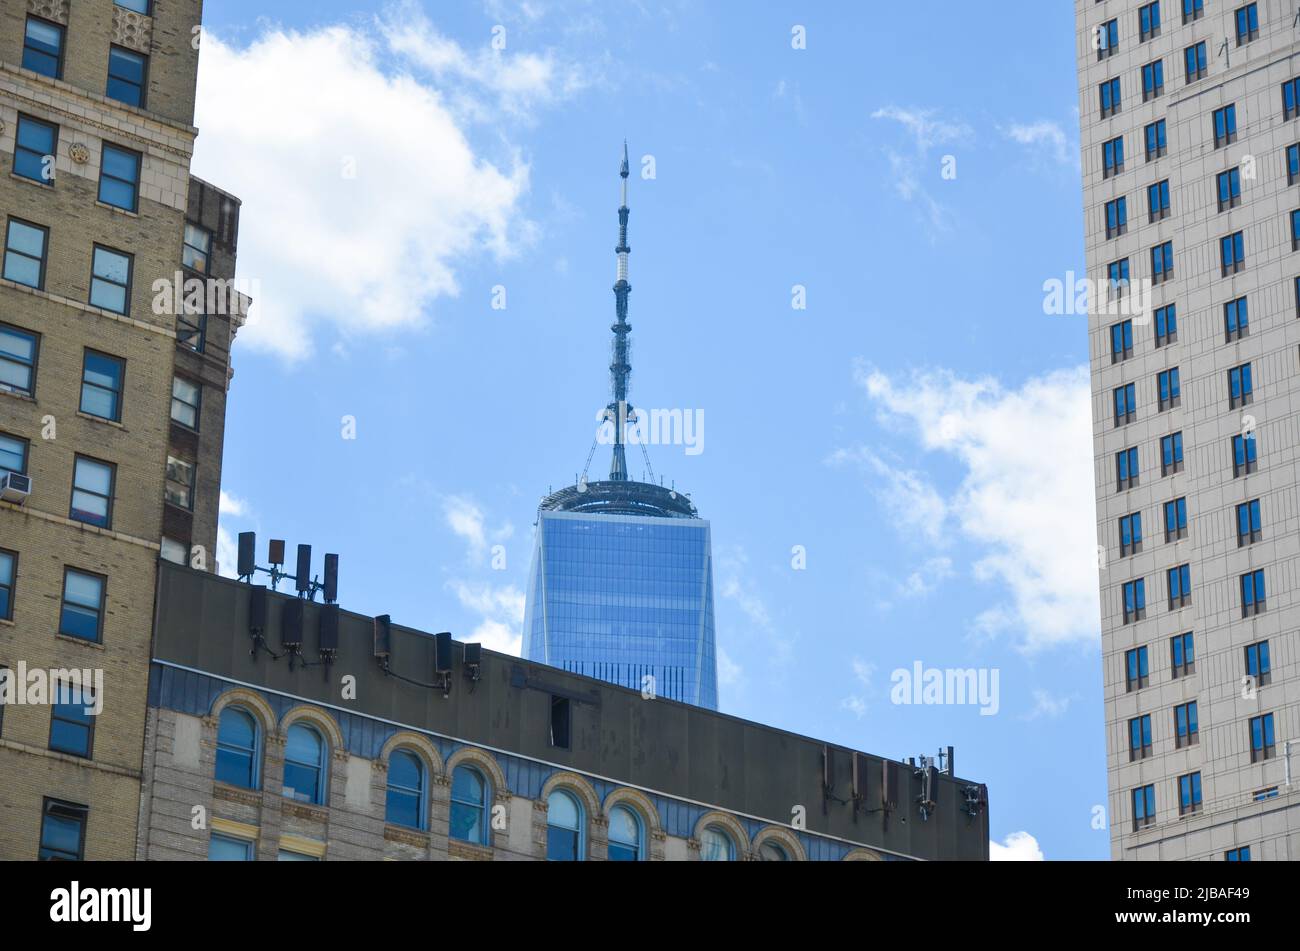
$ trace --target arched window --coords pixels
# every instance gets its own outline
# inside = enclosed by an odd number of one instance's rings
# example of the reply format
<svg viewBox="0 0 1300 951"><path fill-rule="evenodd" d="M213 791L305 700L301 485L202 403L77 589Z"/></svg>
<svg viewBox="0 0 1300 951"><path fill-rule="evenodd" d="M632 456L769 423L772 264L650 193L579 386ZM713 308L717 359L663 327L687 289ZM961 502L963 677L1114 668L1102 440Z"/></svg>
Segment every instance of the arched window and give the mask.
<svg viewBox="0 0 1300 951"><path fill-rule="evenodd" d="M582 809L575 797L566 791L556 789L547 799L547 861L581 861L583 853L583 831L584 819Z"/></svg>
<svg viewBox="0 0 1300 951"><path fill-rule="evenodd" d="M790 856L785 848L774 838L768 838L762 842L759 848L759 857L761 861L791 861Z"/></svg>
<svg viewBox="0 0 1300 951"><path fill-rule="evenodd" d="M260 735L255 718L247 711L236 706L227 706L221 712L218 726L215 777L220 782L249 789L259 788Z"/></svg>
<svg viewBox="0 0 1300 951"><path fill-rule="evenodd" d="M644 852L644 839L641 819L636 811L626 805L617 805L610 812L608 839L608 861L643 861L645 857Z"/></svg>
<svg viewBox="0 0 1300 951"><path fill-rule="evenodd" d="M480 771L472 766L460 765L453 770L451 798L450 833L454 839L482 845L490 845L488 805L490 798L488 794L490 787Z"/></svg>
<svg viewBox="0 0 1300 951"><path fill-rule="evenodd" d="M411 751L398 749L389 756L386 804L386 822L421 830L426 827L425 771L423 762Z"/></svg>
<svg viewBox="0 0 1300 951"><path fill-rule="evenodd" d="M326 744L316 729L301 723L295 723L289 728L286 739L283 787L283 793L286 797L302 802L320 804L324 802L325 775L325 756Z"/></svg>
<svg viewBox="0 0 1300 951"><path fill-rule="evenodd" d="M705 828L701 835L701 858L705 861L735 861L735 846L731 836L718 826L711 826Z"/></svg>

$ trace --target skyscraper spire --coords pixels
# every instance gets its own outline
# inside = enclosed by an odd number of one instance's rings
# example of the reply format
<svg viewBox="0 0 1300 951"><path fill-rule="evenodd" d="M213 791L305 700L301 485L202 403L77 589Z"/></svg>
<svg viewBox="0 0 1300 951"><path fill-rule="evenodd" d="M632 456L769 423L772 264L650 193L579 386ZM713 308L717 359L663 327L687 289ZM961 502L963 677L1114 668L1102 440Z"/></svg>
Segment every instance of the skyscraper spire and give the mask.
<svg viewBox="0 0 1300 951"><path fill-rule="evenodd" d="M617 259L616 283L613 288L616 300L616 322L611 328L614 334L613 357L610 368L613 400L608 409L614 422L615 438L609 480L614 481L627 481L628 477L624 440L624 423L632 417L633 410L627 401L630 374L629 337L631 326L627 321L628 303L631 287L628 281L628 265L630 250L627 239L629 212L627 201L628 180L630 172L626 140L625 140L620 174L621 180L621 205L619 209L619 243L616 249Z"/></svg>

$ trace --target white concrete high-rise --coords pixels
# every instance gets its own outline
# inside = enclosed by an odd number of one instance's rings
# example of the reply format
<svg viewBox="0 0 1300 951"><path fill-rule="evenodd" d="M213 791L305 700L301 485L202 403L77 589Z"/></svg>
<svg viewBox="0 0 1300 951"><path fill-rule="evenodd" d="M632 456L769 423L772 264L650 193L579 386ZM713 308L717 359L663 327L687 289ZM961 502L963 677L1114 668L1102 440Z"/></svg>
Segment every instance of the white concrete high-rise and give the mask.
<svg viewBox="0 0 1300 951"><path fill-rule="evenodd" d="M1300 658L1300 467L1300 30L1295 5L1277 0L1075 0L1087 268L1096 288L1089 321L1111 844L1113 859L1300 859Z"/></svg>

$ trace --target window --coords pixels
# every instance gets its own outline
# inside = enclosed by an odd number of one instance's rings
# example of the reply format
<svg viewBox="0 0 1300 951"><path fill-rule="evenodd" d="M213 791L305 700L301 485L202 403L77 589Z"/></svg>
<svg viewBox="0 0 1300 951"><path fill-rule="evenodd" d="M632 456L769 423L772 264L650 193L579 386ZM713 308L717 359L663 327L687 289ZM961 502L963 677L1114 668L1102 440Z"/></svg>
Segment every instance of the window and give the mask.
<svg viewBox="0 0 1300 951"><path fill-rule="evenodd" d="M106 97L136 107L144 108L148 57L138 53L116 46L111 46L110 50Z"/></svg>
<svg viewBox="0 0 1300 951"><path fill-rule="evenodd" d="M5 279L37 289L44 289L48 229L12 218L8 222L3 275Z"/></svg>
<svg viewBox="0 0 1300 951"><path fill-rule="evenodd" d="M1294 119L1300 112L1300 79L1292 79L1282 84L1282 93L1284 108L1284 120Z"/></svg>
<svg viewBox="0 0 1300 951"><path fill-rule="evenodd" d="M1182 21L1184 24L1200 18L1203 14L1203 10L1204 0L1182 0Z"/></svg>
<svg viewBox="0 0 1300 951"><path fill-rule="evenodd" d="M1247 335L1248 331L1249 317L1246 297L1242 297L1225 303L1224 310L1226 342L1231 342Z"/></svg>
<svg viewBox="0 0 1300 951"><path fill-rule="evenodd" d="M550 742L551 746L567 750L570 746L570 704L567 698L552 696L551 701L550 724Z"/></svg>
<svg viewBox="0 0 1300 951"><path fill-rule="evenodd" d="M105 579L101 576L65 567L64 582L59 627L59 634L93 642L100 642L102 635L102 621L105 593Z"/></svg>
<svg viewBox="0 0 1300 951"><path fill-rule="evenodd" d="M1126 200L1124 196L1105 203L1106 227L1106 234L1107 240L1125 233L1127 223Z"/></svg>
<svg viewBox="0 0 1300 951"><path fill-rule="evenodd" d="M1132 790L1133 815L1134 819L1133 828L1134 833L1156 822L1155 810L1155 798L1154 785L1148 785Z"/></svg>
<svg viewBox="0 0 1300 951"><path fill-rule="evenodd" d="M385 822L419 830L426 828L426 772L422 762L413 752L398 749L389 756Z"/></svg>
<svg viewBox="0 0 1300 951"><path fill-rule="evenodd" d="M1179 793L1180 797L1179 806L1179 812L1180 816L1198 812L1202 809L1201 776L1198 771L1178 778Z"/></svg>
<svg viewBox="0 0 1300 951"><path fill-rule="evenodd" d="M1168 217L1170 213L1170 196L1168 179L1149 186L1147 190L1148 196L1149 222L1154 222Z"/></svg>
<svg viewBox="0 0 1300 951"><path fill-rule="evenodd" d="M302 723L296 723L289 728L285 745L285 758L283 788L283 795L296 801L323 805L325 793L325 743L317 730Z"/></svg>
<svg viewBox="0 0 1300 951"><path fill-rule="evenodd" d="M1165 155L1167 150L1166 121L1162 119L1145 126L1144 130L1145 150L1145 158L1148 162Z"/></svg>
<svg viewBox="0 0 1300 951"><path fill-rule="evenodd" d="M1164 92L1163 63L1161 59L1143 66L1141 70L1144 102L1159 96Z"/></svg>
<svg viewBox="0 0 1300 951"><path fill-rule="evenodd" d="M26 23L22 62L23 67L39 74L56 79L62 78L64 41L65 31L62 26L39 18L29 16Z"/></svg>
<svg viewBox="0 0 1300 951"><path fill-rule="evenodd" d="M1262 536L1261 504L1259 499L1236 505L1238 546L1242 547L1259 541Z"/></svg>
<svg viewBox="0 0 1300 951"><path fill-rule="evenodd" d="M641 819L635 810L621 804L614 807L610 812L608 831L608 861L644 861L644 839Z"/></svg>
<svg viewBox="0 0 1300 951"><path fill-rule="evenodd" d="M305 854L284 849L279 849L277 856L277 861L298 861L311 862L320 861L319 857Z"/></svg>
<svg viewBox="0 0 1300 951"><path fill-rule="evenodd" d="M450 833L453 838L480 845L490 845L489 791L490 787L479 770L471 766L460 765L453 772L451 794Z"/></svg>
<svg viewBox="0 0 1300 951"><path fill-rule="evenodd" d="M173 563L183 565L187 564L190 554L186 544L180 541L163 536L160 543L160 558Z"/></svg>
<svg viewBox="0 0 1300 951"><path fill-rule="evenodd" d="M83 687L75 687L66 682L59 682L51 716L51 727L48 745L50 750L90 759L92 753L94 729L94 717L91 711L94 706L94 698Z"/></svg>
<svg viewBox="0 0 1300 951"><path fill-rule="evenodd" d="M82 413L113 421L120 421L125 364L123 360L91 350L86 350L84 355L80 407Z"/></svg>
<svg viewBox="0 0 1300 951"><path fill-rule="evenodd" d="M1169 542L1187 537L1187 531L1186 498L1180 498L1175 500L1165 503L1165 541Z"/></svg>
<svg viewBox="0 0 1300 951"><path fill-rule="evenodd" d="M199 430L201 394L201 386L180 376L174 376L172 389L171 412L171 419L192 430Z"/></svg>
<svg viewBox="0 0 1300 951"><path fill-rule="evenodd" d="M1251 718L1249 726L1251 737L1251 763L1275 757L1274 717L1271 713Z"/></svg>
<svg viewBox="0 0 1300 951"><path fill-rule="evenodd" d="M1173 304L1158 308L1154 312L1155 323L1156 345L1158 347L1177 341L1177 323L1176 308Z"/></svg>
<svg viewBox="0 0 1300 951"><path fill-rule="evenodd" d="M1098 61L1102 60L1114 54L1118 47L1118 19L1112 19L1100 25L1096 30L1095 41L1098 51Z"/></svg>
<svg viewBox="0 0 1300 951"><path fill-rule="evenodd" d="M26 474L29 447L27 441L11 435L0 433L0 473L9 472L20 474Z"/></svg>
<svg viewBox="0 0 1300 951"><path fill-rule="evenodd" d="M1162 477L1168 475L1182 471L1183 467L1183 446L1182 433L1178 432L1161 438Z"/></svg>
<svg viewBox="0 0 1300 951"><path fill-rule="evenodd" d="M1196 700L1174 707L1176 749L1198 744L1199 739L1198 713Z"/></svg>
<svg viewBox="0 0 1300 951"><path fill-rule="evenodd" d="M1287 182L1288 186L1295 184L1300 175L1300 144L1294 144L1287 147L1285 151L1285 160L1287 168Z"/></svg>
<svg viewBox="0 0 1300 951"><path fill-rule="evenodd" d="M208 262L211 244L211 233L205 229L191 223L185 222L182 258L184 266L205 275L208 273Z"/></svg>
<svg viewBox="0 0 1300 951"><path fill-rule="evenodd" d="M195 468L193 464L169 455L166 464L165 501L184 509L192 509Z"/></svg>
<svg viewBox="0 0 1300 951"><path fill-rule="evenodd" d="M236 706L227 706L222 710L219 718L215 764L215 779L220 782L248 789L258 789L260 785L260 732L255 719L248 711Z"/></svg>
<svg viewBox="0 0 1300 951"><path fill-rule="evenodd" d="M1144 578L1123 583L1123 623L1128 624L1145 618L1145 589Z"/></svg>
<svg viewBox="0 0 1300 951"><path fill-rule="evenodd" d="M7 620L13 620L13 611L14 591L16 580L17 553L11 551L0 549L0 619Z"/></svg>
<svg viewBox="0 0 1300 951"><path fill-rule="evenodd" d="M710 825L703 830L700 837L701 853L701 861L728 862L736 860L736 847L730 835L720 827Z"/></svg>
<svg viewBox="0 0 1300 951"><path fill-rule="evenodd" d="M1229 850L1225 854L1225 861L1230 862L1240 862L1251 861L1250 846L1246 846Z"/></svg>
<svg viewBox="0 0 1300 951"><path fill-rule="evenodd" d="M1144 42L1160 34L1160 8L1158 0L1143 6L1139 9L1139 25L1140 41Z"/></svg>
<svg viewBox="0 0 1300 951"><path fill-rule="evenodd" d="M1129 259L1125 258L1108 264L1108 278L1111 297L1115 299L1123 296L1129 285L1130 270Z"/></svg>
<svg viewBox="0 0 1300 951"><path fill-rule="evenodd" d="M1234 466L1234 478L1255 472L1257 468L1257 453L1256 440L1253 434L1247 435L1237 435L1232 438Z"/></svg>
<svg viewBox="0 0 1300 951"><path fill-rule="evenodd" d="M1257 3L1252 3L1235 10L1236 40L1236 45L1241 46L1257 38L1259 31Z"/></svg>
<svg viewBox="0 0 1300 951"><path fill-rule="evenodd" d="M1117 453L1116 457L1117 477L1117 492L1137 486L1139 481L1138 458L1136 446Z"/></svg>
<svg viewBox="0 0 1300 951"><path fill-rule="evenodd" d="M1221 254L1222 276L1226 276L1243 270L1245 266L1244 251L1244 237L1241 231L1221 238Z"/></svg>
<svg viewBox="0 0 1300 951"><path fill-rule="evenodd" d="M129 310L133 257L96 245L93 254L92 277L90 287L90 304L121 314L126 314Z"/></svg>
<svg viewBox="0 0 1300 951"><path fill-rule="evenodd" d="M34 395L34 382L39 340L37 335L9 325L0 324L0 389L29 396Z"/></svg>
<svg viewBox="0 0 1300 951"><path fill-rule="evenodd" d="M1116 77L1099 84L1100 117L1104 119L1117 114L1121 108L1121 100L1120 79Z"/></svg>
<svg viewBox="0 0 1300 951"><path fill-rule="evenodd" d="M1253 389L1251 365L1247 363L1229 370L1230 408L1235 408L1251 403L1253 399Z"/></svg>
<svg viewBox="0 0 1300 951"><path fill-rule="evenodd" d="M114 0L115 5L119 6L132 11L146 16L151 15L151 0Z"/></svg>
<svg viewBox="0 0 1300 951"><path fill-rule="evenodd" d="M1111 327L1111 341L1112 363L1116 363L1129 358L1133 355L1133 343L1132 320L1127 320Z"/></svg>
<svg viewBox="0 0 1300 951"><path fill-rule="evenodd" d="M102 150L98 198L100 202L131 212L136 212L138 205L138 189L141 167L141 157L139 153L126 150L104 143Z"/></svg>
<svg viewBox="0 0 1300 951"><path fill-rule="evenodd" d="M1103 178L1108 178L1118 174L1124 170L1123 136L1103 142Z"/></svg>
<svg viewBox="0 0 1300 951"><path fill-rule="evenodd" d="M1214 139L1214 145L1216 149L1236 141L1237 126L1235 112L1235 104L1230 104L1219 109L1213 111L1212 116Z"/></svg>
<svg viewBox="0 0 1300 951"><path fill-rule="evenodd" d="M1128 692L1148 686L1149 680L1148 652L1146 647L1139 647L1126 652L1125 658L1126 670L1126 691Z"/></svg>
<svg viewBox="0 0 1300 951"><path fill-rule="evenodd" d="M84 842L89 810L87 806L46 798L43 800L40 842L38 856L39 861L81 861L84 857Z"/></svg>
<svg viewBox="0 0 1300 951"><path fill-rule="evenodd" d="M197 353L203 353L205 344L206 314L191 309L191 305L185 304L183 310L177 314L177 343Z"/></svg>
<svg viewBox="0 0 1300 951"><path fill-rule="evenodd" d="M1132 422L1136 419L1135 406L1135 384L1127 384L1117 388L1113 391L1115 420L1116 427Z"/></svg>
<svg viewBox="0 0 1300 951"><path fill-rule="evenodd" d="M1218 207L1219 212L1238 206L1241 201L1240 173L1238 168L1234 168L1218 174L1216 178Z"/></svg>
<svg viewBox="0 0 1300 951"><path fill-rule="evenodd" d="M1186 564L1167 570L1167 580L1169 595L1169 610L1175 610L1181 608L1191 603L1190 565Z"/></svg>
<svg viewBox="0 0 1300 951"><path fill-rule="evenodd" d="M110 464L79 455L75 458L73 483L69 519L109 529L111 522L115 467Z"/></svg>
<svg viewBox="0 0 1300 951"><path fill-rule="evenodd" d="M1265 640L1247 646L1245 650L1246 672L1254 681L1257 686L1267 685L1271 680L1271 668L1269 648L1269 642Z"/></svg>
<svg viewBox="0 0 1300 951"><path fill-rule="evenodd" d="M1141 516L1139 512L1120 518L1119 522L1121 545L1121 556L1127 556L1141 551L1142 543Z"/></svg>
<svg viewBox="0 0 1300 951"><path fill-rule="evenodd" d="M548 861L581 861L584 856L584 820L581 807L573 795L564 790L556 790L550 793L547 802L547 851L546 856Z"/></svg>
<svg viewBox="0 0 1300 951"><path fill-rule="evenodd" d="M1184 49L1186 83L1190 83L1205 77L1207 73L1207 55L1205 42L1201 42Z"/></svg>
<svg viewBox="0 0 1300 951"><path fill-rule="evenodd" d="M1242 575L1240 580L1242 599L1242 617L1246 618L1264 612L1266 604L1265 578L1263 568Z"/></svg>
<svg viewBox="0 0 1300 951"><path fill-rule="evenodd" d="M1171 637L1171 657L1172 677L1176 679L1195 672L1195 662L1194 639L1192 631Z"/></svg>
<svg viewBox="0 0 1300 951"><path fill-rule="evenodd" d="M1162 411L1180 405L1180 379L1179 368L1174 368L1158 373L1157 377L1158 399L1158 410Z"/></svg>
<svg viewBox="0 0 1300 951"><path fill-rule="evenodd" d="M1174 258L1172 243L1168 241L1151 248L1152 274L1153 284L1161 284L1173 278Z"/></svg>
<svg viewBox="0 0 1300 951"><path fill-rule="evenodd" d="M1300 250L1300 210L1290 212L1291 238L1293 251Z"/></svg>
<svg viewBox="0 0 1300 951"><path fill-rule="evenodd" d="M19 114L17 125L13 172L17 175L45 185L52 185L54 179L58 129L55 125Z"/></svg>
<svg viewBox="0 0 1300 951"><path fill-rule="evenodd" d="M1152 743L1151 720L1150 715L1145 715L1129 720L1130 748L1130 762L1150 757L1152 753Z"/></svg>
<svg viewBox="0 0 1300 951"><path fill-rule="evenodd" d="M222 835L214 833L210 837L208 856L208 861L255 861L255 843L251 840Z"/></svg>

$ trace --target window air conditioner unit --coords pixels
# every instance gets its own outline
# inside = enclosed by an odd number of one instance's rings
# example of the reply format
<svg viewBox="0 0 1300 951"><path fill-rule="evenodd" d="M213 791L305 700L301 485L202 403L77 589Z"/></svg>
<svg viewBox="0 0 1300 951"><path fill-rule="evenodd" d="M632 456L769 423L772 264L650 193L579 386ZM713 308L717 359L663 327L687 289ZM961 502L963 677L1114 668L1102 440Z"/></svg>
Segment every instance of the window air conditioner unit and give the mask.
<svg viewBox="0 0 1300 951"><path fill-rule="evenodd" d="M0 499L11 502L20 504L26 500L31 491L31 480L30 476L13 472L5 472L0 478Z"/></svg>

